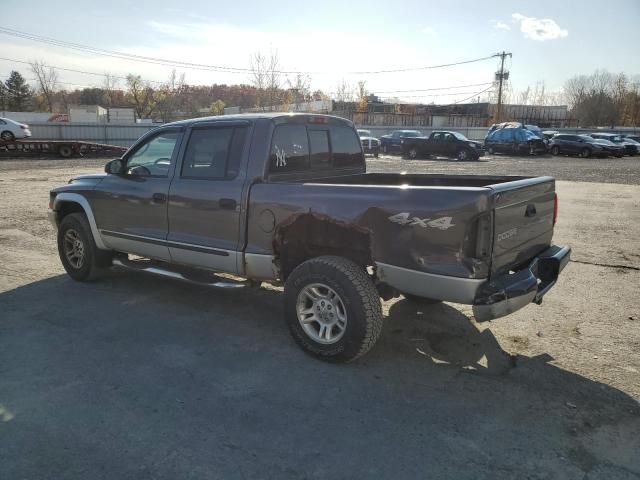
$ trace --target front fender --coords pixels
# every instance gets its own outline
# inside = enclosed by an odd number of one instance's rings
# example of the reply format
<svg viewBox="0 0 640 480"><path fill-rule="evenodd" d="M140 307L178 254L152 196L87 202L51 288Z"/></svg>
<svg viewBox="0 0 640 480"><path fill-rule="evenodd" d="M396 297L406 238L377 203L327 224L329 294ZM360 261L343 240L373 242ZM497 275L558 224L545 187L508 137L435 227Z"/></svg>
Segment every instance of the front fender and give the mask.
<svg viewBox="0 0 640 480"><path fill-rule="evenodd" d="M92 209L87 199L82 195L78 193L64 192L56 194L51 210L55 212L59 211L62 204L66 202L75 203L81 206L88 220L96 246L100 249L104 250L108 250L108 249L103 242L99 231L96 222Z"/></svg>

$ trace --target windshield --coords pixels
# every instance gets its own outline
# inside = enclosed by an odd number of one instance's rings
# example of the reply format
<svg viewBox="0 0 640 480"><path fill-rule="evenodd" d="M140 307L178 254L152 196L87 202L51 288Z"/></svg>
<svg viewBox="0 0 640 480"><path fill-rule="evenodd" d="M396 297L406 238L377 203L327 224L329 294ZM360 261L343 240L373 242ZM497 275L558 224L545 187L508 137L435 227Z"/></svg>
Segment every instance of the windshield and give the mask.
<svg viewBox="0 0 640 480"><path fill-rule="evenodd" d="M422 136L421 132L417 131L403 131L401 134L401 136L406 137L417 137Z"/></svg>
<svg viewBox="0 0 640 480"><path fill-rule="evenodd" d="M466 138L463 134L456 132L451 132L453 136L459 140L466 141L468 141L467 136Z"/></svg>
<svg viewBox="0 0 640 480"><path fill-rule="evenodd" d="M367 130L357 130L358 135L361 137L369 137L371 136L371 132Z"/></svg>

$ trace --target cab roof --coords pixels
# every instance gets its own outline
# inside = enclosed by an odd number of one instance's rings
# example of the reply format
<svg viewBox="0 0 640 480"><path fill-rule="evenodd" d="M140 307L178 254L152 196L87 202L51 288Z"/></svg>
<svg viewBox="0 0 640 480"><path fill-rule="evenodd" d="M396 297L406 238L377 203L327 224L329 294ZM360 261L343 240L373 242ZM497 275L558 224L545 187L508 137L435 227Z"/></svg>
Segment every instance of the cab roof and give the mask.
<svg viewBox="0 0 640 480"><path fill-rule="evenodd" d="M281 112L257 112L253 113L249 113L225 115L202 117L188 119L169 123L165 125L176 125L185 126L200 123L209 123L221 121L228 121L239 120L254 121L260 119L283 120L285 124L287 119L294 119L299 122L305 117L312 118L322 118L331 119L333 122L338 121L348 125L353 125L352 122L344 118L325 114L303 113Z"/></svg>

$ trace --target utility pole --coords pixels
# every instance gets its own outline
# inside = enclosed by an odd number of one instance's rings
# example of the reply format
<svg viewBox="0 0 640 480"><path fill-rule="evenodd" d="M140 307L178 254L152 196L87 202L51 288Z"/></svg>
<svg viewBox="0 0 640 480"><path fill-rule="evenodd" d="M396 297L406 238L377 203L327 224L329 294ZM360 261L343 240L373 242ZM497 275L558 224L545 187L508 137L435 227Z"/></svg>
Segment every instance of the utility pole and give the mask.
<svg viewBox="0 0 640 480"><path fill-rule="evenodd" d="M501 61L500 66L500 70L496 74L496 78L499 83L498 93L497 106L496 118L495 123L500 123L502 118L502 104L503 84L503 80L509 79L509 72L504 72L504 61L507 56L511 57L513 53L508 53L504 52L494 55L500 57Z"/></svg>

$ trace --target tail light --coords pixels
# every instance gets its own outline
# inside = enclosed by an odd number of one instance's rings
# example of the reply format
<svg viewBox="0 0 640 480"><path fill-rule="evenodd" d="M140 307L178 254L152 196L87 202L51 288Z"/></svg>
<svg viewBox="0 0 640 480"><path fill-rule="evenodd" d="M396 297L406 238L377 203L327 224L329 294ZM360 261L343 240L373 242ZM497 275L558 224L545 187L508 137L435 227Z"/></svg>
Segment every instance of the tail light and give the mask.
<svg viewBox="0 0 640 480"><path fill-rule="evenodd" d="M558 203L558 198L557 193L554 193L554 205L553 220L553 224L554 226L557 222L558 212L559 208Z"/></svg>

